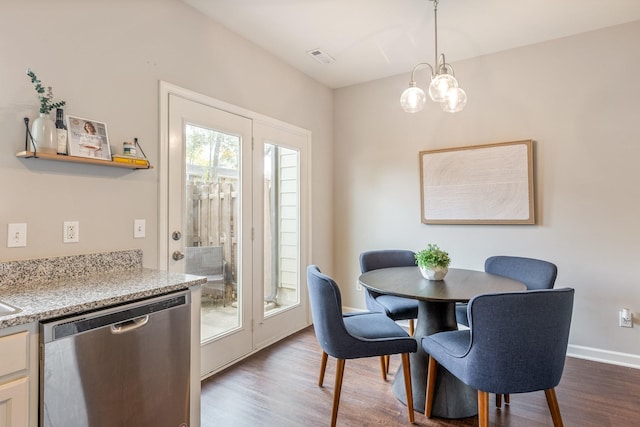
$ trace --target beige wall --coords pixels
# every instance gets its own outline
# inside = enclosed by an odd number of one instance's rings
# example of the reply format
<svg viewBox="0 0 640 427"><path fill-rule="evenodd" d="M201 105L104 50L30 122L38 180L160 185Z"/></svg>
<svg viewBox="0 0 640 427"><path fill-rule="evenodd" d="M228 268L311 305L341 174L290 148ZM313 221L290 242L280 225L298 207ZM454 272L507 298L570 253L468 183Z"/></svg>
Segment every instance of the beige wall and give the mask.
<svg viewBox="0 0 640 427"><path fill-rule="evenodd" d="M408 81L408 74L332 92L248 42L218 26L177 0L46 1L30 0L2 0L0 10L0 260L14 260L131 248L143 248L145 267L157 266L158 170L134 171L15 158L24 145L23 117L37 116L37 97L24 71L29 67L67 103L66 112L107 122L112 146L137 136L154 166L158 160L158 80L162 80L312 130L313 205L312 226L312 261L336 278L343 287L345 306L364 307L363 294L355 290L360 251L388 247L418 249L433 241L450 251L454 267L481 269L485 258L496 253L548 258L559 265L558 286L573 286L577 290L571 339L573 353L640 366L640 328L624 329L617 327L617 309L630 306L640 324L640 293L636 259L640 251L640 168L636 167L640 152L640 102L640 52L633 42L640 39L639 22L457 63L455 72L470 98L466 110L456 115L444 114L433 104L414 116L402 113L397 102ZM537 226L438 226L420 224L417 152L426 149L528 139L536 140ZM6 223L28 223L28 248L6 249ZM80 244L62 244L62 221L80 220ZM132 239L133 219L147 219L147 238Z"/></svg>
<svg viewBox="0 0 640 427"><path fill-rule="evenodd" d="M310 130L312 134L313 205L322 207L313 214L313 257L319 264L331 265L332 187L325 174L332 169L332 92L252 44L212 22L178 0L117 0L103 1L63 0L54 2L30 0L2 0L0 8L0 260L15 260L133 248L144 249L144 266L157 267L159 234L158 225L159 134L158 129L158 81L162 80ZM14 153L23 150L25 135L22 117L36 118L39 100L24 71L30 66L45 84L53 86L55 98L67 100L66 113L107 122L111 146L120 150L124 141L137 137L155 169L147 171L132 171L101 167L16 158ZM26 222L28 226L28 247L7 249L7 223ZM62 225L64 220L78 220L80 224L80 244L62 244ZM147 238L133 240L133 220L146 218Z"/></svg>
<svg viewBox="0 0 640 427"><path fill-rule="evenodd" d="M453 115L441 112L432 102L422 112L412 115L401 112L398 98L408 84L409 73L335 91L334 211L335 215L335 249L333 274L342 286L345 306L364 307L364 296L355 286L359 273L358 256L361 251L380 248L406 248L418 251L432 241L450 252L453 267L482 269L485 258L497 253L544 258L559 265L557 287L570 286L577 289L570 342L572 353L640 366L640 276L638 272L640 249L640 128L640 21L609 29L469 60L454 64L456 75L470 98L465 111ZM419 150L521 140L535 139L537 226L461 225L425 225L420 222L418 154ZM618 309L629 306L636 315L636 327L629 329L618 328Z"/></svg>

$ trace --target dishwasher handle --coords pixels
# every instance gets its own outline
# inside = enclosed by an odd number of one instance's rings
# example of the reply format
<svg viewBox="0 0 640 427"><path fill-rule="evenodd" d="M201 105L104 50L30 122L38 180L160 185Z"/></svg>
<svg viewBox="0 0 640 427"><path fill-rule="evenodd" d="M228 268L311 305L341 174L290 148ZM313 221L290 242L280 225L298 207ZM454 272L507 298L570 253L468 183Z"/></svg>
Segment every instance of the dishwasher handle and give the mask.
<svg viewBox="0 0 640 427"><path fill-rule="evenodd" d="M123 334L139 328L147 324L149 320L149 314L144 316L133 319L128 320L117 324L111 325L110 329L112 334Z"/></svg>

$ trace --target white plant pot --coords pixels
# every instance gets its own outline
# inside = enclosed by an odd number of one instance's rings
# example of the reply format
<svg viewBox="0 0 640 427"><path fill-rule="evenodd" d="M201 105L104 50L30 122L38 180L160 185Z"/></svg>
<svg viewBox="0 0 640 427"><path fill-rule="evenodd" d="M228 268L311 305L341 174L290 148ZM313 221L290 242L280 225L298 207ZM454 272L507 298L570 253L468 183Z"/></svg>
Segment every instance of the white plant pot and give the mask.
<svg viewBox="0 0 640 427"><path fill-rule="evenodd" d="M448 271L448 267L434 267L436 268L419 267L422 275L425 279L432 280L443 280L446 275Z"/></svg>
<svg viewBox="0 0 640 427"><path fill-rule="evenodd" d="M33 121L31 132L34 139L38 151L48 153L57 153L57 136L55 124L50 118L49 114L40 113L40 116Z"/></svg>

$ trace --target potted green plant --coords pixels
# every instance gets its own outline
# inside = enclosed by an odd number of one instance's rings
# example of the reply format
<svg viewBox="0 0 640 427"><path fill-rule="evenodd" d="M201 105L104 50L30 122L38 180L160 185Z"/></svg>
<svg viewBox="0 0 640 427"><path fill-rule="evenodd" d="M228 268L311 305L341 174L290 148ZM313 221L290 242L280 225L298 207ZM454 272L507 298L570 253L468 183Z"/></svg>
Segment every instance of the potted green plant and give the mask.
<svg viewBox="0 0 640 427"><path fill-rule="evenodd" d="M49 116L50 111L67 105L65 101L53 102L53 92L51 86L44 87L33 71L29 68L26 73L35 87L40 103L40 117L36 118L33 122L31 130L31 134L38 151L52 153L57 153L57 144L56 127L54 122Z"/></svg>
<svg viewBox="0 0 640 427"><path fill-rule="evenodd" d="M451 261L448 253L440 248L435 244L428 244L426 249L421 250L415 254L416 263L420 269L422 276L429 280L443 280L448 271L448 267Z"/></svg>

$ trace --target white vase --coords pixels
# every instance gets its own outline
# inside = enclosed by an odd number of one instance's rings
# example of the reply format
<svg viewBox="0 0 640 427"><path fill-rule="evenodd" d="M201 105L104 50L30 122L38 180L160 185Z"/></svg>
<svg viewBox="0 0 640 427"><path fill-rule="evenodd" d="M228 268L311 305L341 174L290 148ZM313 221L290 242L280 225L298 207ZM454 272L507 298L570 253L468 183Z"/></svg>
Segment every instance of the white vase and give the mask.
<svg viewBox="0 0 640 427"><path fill-rule="evenodd" d="M420 270L422 275L425 279L432 280L443 280L446 275L448 271L448 267L439 267L429 268L420 266Z"/></svg>
<svg viewBox="0 0 640 427"><path fill-rule="evenodd" d="M57 153L57 137L55 123L49 116L49 114L44 113L40 113L40 116L33 121L31 132L37 148L37 151L45 153Z"/></svg>

